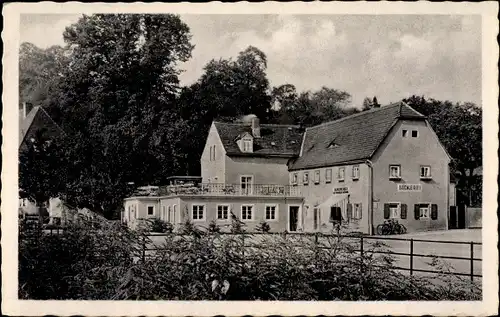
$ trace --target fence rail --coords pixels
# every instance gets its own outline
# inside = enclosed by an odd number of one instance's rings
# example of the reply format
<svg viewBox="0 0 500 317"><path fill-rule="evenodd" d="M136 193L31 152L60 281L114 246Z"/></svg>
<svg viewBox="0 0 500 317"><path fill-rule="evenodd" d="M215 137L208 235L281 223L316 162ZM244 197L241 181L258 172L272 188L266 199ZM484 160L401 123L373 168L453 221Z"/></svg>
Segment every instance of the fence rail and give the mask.
<svg viewBox="0 0 500 317"><path fill-rule="evenodd" d="M359 249L352 251L357 252L363 257L364 253L385 254L409 257L409 267L394 266L393 268L398 270L407 271L412 275L416 272L421 273L441 274L463 276L469 276L472 282L476 278L481 278L483 274L474 274L474 261L482 262L481 258L474 257L474 246L481 246L483 243L471 241L470 242L460 241L436 240L421 239L391 238L387 237L367 236L340 235L316 233L248 233L238 234L222 232L217 235L240 235L245 242L245 236L271 235L269 236L277 235L285 237L288 236L294 236L314 237L314 242L316 247L326 249L327 247L320 245L319 238L323 237L359 240ZM469 261L469 273L442 271L421 269L413 267L415 258L432 258ZM445 244L466 245L470 246L468 257L464 257L447 255L440 255L416 253L414 249L415 243L420 243ZM365 250L365 240L399 241L408 242L408 252L383 251ZM145 261L147 251L157 251L162 249L158 247L147 248L146 237L188 236L177 233L165 233L159 234L144 236L142 246L142 261ZM245 245L245 247L250 247L250 245Z"/></svg>
<svg viewBox="0 0 500 317"><path fill-rule="evenodd" d="M159 195L206 195L229 196L261 196L284 197L300 197L300 191L298 186L270 184L248 184L244 185L240 184L205 183L204 183L194 185L172 185L161 187L159 190Z"/></svg>

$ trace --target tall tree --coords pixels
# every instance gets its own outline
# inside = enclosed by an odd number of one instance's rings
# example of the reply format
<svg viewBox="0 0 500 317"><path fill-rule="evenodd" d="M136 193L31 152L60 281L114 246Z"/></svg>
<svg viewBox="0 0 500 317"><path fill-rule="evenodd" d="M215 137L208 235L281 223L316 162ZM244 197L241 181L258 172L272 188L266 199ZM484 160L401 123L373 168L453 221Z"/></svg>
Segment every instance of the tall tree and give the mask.
<svg viewBox="0 0 500 317"><path fill-rule="evenodd" d="M97 14L84 17L66 29L63 35L68 49L68 63L59 79L58 90L50 95L50 103L61 110L61 126L69 135L64 141L66 161L71 164L65 197L80 207L89 207L110 217L121 204L127 189L126 184L131 181L136 184L159 183L172 173L181 172L175 158L175 150L169 143L175 133L175 127L164 120L176 117L176 96L179 84L177 64L189 58L193 47L190 43L189 28L176 15L154 14ZM158 173L158 166L163 166L162 172L167 174ZM170 158L164 161L164 155ZM157 153L164 153L161 158Z"/></svg>

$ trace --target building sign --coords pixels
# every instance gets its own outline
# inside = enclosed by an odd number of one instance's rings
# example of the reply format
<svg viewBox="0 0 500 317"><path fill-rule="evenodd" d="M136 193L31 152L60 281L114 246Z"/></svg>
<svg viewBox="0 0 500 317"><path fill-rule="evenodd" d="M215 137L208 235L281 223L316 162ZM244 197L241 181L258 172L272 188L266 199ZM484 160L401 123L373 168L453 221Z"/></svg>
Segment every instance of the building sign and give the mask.
<svg viewBox="0 0 500 317"><path fill-rule="evenodd" d="M422 190L422 185L420 184L398 184L398 192L421 192Z"/></svg>
<svg viewBox="0 0 500 317"><path fill-rule="evenodd" d="M349 192L348 187L334 187L333 190L333 194L348 194Z"/></svg>

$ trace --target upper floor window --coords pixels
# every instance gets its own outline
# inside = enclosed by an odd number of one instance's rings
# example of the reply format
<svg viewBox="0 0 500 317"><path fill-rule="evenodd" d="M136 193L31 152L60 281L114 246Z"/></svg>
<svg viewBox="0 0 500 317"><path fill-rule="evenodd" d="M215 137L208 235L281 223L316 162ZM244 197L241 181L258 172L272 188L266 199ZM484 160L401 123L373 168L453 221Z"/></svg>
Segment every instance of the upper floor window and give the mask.
<svg viewBox="0 0 500 317"><path fill-rule="evenodd" d="M243 139L242 142L243 146L242 147L243 152L251 152L253 151L252 140L248 139Z"/></svg>
<svg viewBox="0 0 500 317"><path fill-rule="evenodd" d="M429 166L420 166L420 178L424 179L428 179L431 178L431 167Z"/></svg>
<svg viewBox="0 0 500 317"><path fill-rule="evenodd" d="M213 149L213 159L215 162L216 156L216 147L214 144Z"/></svg>
<svg viewBox="0 0 500 317"><path fill-rule="evenodd" d="M304 172L303 177L303 185L308 185L309 181L309 174L308 172Z"/></svg>
<svg viewBox="0 0 500 317"><path fill-rule="evenodd" d="M352 171L352 179L355 180L359 179L359 175L360 173L359 169L359 165L354 165Z"/></svg>
<svg viewBox="0 0 500 317"><path fill-rule="evenodd" d="M344 181L345 177L345 167L339 167L338 170L338 180L340 181Z"/></svg>
<svg viewBox="0 0 500 317"><path fill-rule="evenodd" d="M404 129L402 131L402 136L403 138L408 137L408 130Z"/></svg>
<svg viewBox="0 0 500 317"><path fill-rule="evenodd" d="M293 173L292 176L292 181L291 179L292 185L296 185L298 181L298 173Z"/></svg>
<svg viewBox="0 0 500 317"><path fill-rule="evenodd" d="M192 205L192 219L195 220L203 220L205 219L204 206L205 205Z"/></svg>
<svg viewBox="0 0 500 317"><path fill-rule="evenodd" d="M314 182L315 184L319 184L320 182L320 172L318 169L316 172L315 170L314 178Z"/></svg>
<svg viewBox="0 0 500 317"><path fill-rule="evenodd" d="M401 169L400 165L390 165L389 168L389 178L392 179L400 179L401 177Z"/></svg>
<svg viewBox="0 0 500 317"><path fill-rule="evenodd" d="M326 169L325 174L325 182L327 183L331 183L332 179L332 169L330 168L328 169Z"/></svg>
<svg viewBox="0 0 500 317"><path fill-rule="evenodd" d="M418 136L418 131L416 130L412 130L412 136L413 138L417 138Z"/></svg>

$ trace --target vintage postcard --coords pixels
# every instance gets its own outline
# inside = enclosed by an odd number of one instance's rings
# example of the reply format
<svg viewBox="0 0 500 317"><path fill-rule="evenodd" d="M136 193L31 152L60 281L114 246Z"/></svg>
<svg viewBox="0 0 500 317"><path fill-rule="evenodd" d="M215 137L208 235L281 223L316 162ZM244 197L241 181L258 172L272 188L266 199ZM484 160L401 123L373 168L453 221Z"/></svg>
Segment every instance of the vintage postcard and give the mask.
<svg viewBox="0 0 500 317"><path fill-rule="evenodd" d="M8 315L162 316L265 315L392 315L483 316L496 314L498 303L497 197L498 155L498 4L493 2L469 3L352 3L342 2L274 3L97 4L93 3L10 3L3 8L4 25L2 147L2 309Z"/></svg>

